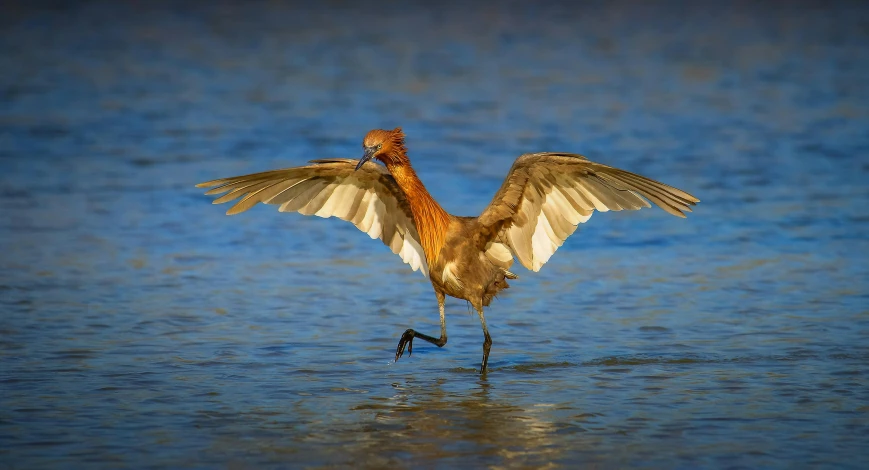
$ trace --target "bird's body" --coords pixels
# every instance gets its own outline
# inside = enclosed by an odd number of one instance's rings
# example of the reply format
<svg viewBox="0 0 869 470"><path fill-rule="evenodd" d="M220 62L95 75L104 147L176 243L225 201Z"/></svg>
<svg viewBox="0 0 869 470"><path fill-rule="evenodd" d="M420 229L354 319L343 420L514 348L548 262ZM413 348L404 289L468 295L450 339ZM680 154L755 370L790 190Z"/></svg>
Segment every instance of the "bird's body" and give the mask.
<svg viewBox="0 0 869 470"><path fill-rule="evenodd" d="M396 361L406 349L411 353L413 338L420 338L439 346L447 343L444 310L445 295L469 301L478 313L484 330L484 354L481 371L486 370L491 340L482 310L516 275L509 271L515 257L527 268L537 272L568 236L596 210L633 210L650 206L644 197L674 215L682 217L699 200L680 190L632 173L592 162L579 155L555 153L526 154L518 158L490 204L479 217L462 217L449 214L434 200L414 171L407 157L403 132L398 128L391 131L377 129L368 133L363 142L365 154L361 160L338 159L314 160L312 165L215 180L196 186L215 187L205 194L227 193L213 202L220 203L242 198L226 213L230 215L245 211L257 203L280 204L280 211L339 218L349 221L373 238L379 238L415 270L421 270L430 280L438 301L441 320L441 336L436 338L408 329L402 336L396 352ZM373 158L384 162L384 167L368 161Z"/></svg>
<svg viewBox="0 0 869 470"><path fill-rule="evenodd" d="M506 277L516 277L506 269L510 266L496 264L497 260L491 258L473 244L466 242L479 236L481 226L475 217L461 217L451 216L446 238L437 260L430 268L430 279L435 290L456 298L468 300L474 299L473 303L488 306L495 295L501 290L507 288Z"/></svg>

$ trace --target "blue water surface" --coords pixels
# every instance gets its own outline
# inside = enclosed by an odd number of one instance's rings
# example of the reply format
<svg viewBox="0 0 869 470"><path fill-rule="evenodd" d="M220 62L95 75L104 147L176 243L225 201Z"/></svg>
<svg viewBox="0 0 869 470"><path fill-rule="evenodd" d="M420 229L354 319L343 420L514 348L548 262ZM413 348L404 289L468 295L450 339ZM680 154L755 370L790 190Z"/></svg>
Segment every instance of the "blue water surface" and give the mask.
<svg viewBox="0 0 869 470"><path fill-rule="evenodd" d="M590 3L327 3L305 7L279 2L152 3L49 2L0 6L0 468L445 468L468 467L531 468L863 468L869 455L869 9L857 3ZM433 195L452 213L475 216L486 206L518 154L536 151L568 151L663 181L695 194L702 201L685 221L655 210L597 213L568 240L539 273L525 272L486 312L494 343L487 376L478 375L482 338L478 320L463 301L447 300L448 345L441 350L418 340L413 355L392 363L396 342L406 327L437 335L438 308L429 283L383 246L343 221L282 213L264 206L230 218L192 185L211 179L303 164L313 158L359 158L365 131L403 126L413 164Z"/></svg>

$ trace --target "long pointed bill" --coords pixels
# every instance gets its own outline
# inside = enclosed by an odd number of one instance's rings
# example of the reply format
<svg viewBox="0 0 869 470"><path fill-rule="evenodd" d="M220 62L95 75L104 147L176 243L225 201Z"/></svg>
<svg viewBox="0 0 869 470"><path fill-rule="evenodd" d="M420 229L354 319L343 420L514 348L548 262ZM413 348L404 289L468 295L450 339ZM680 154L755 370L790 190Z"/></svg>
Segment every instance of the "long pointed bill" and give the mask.
<svg viewBox="0 0 869 470"><path fill-rule="evenodd" d="M375 152L376 151L372 148L366 148L363 156L359 161L355 169L355 170L359 170L364 164L372 158Z"/></svg>

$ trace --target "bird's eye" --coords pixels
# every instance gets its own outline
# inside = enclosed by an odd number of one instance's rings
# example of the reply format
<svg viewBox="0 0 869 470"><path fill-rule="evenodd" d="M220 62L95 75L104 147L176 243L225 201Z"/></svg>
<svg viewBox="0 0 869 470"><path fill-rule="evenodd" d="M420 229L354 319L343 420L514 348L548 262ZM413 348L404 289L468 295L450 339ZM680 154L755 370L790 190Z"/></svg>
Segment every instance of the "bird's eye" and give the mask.
<svg viewBox="0 0 869 470"><path fill-rule="evenodd" d="M380 150L382 148L382 144L378 144L376 148L378 149L376 150Z"/></svg>

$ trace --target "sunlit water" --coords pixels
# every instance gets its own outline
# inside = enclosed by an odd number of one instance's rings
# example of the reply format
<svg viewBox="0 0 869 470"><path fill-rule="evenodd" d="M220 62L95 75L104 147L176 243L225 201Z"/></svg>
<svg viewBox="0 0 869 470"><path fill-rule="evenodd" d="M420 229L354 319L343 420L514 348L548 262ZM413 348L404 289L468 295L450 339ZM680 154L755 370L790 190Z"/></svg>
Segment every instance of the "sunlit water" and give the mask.
<svg viewBox="0 0 869 470"><path fill-rule="evenodd" d="M378 10L294 9L271 4L144 8L92 4L42 12L5 7L0 22L0 245L0 468L361 466L368 467L783 467L860 468L869 458L869 185L869 23L855 2L828 10L804 7L658 10L632 3L596 9L394 5ZM229 218L192 184L215 178L302 164L313 157L359 157L361 136L370 128L404 126L414 163L431 192L451 213L477 215L495 192L515 157L525 151L571 151L687 189L703 201L686 221L657 210L594 215L536 275L517 268L521 278L487 310L493 345L489 375L478 375L482 335L476 316L454 298L447 303L449 344L441 350L418 340L412 356L391 363L396 342L406 327L437 335L439 318L430 285L381 245L342 221L280 213L266 206Z"/></svg>

